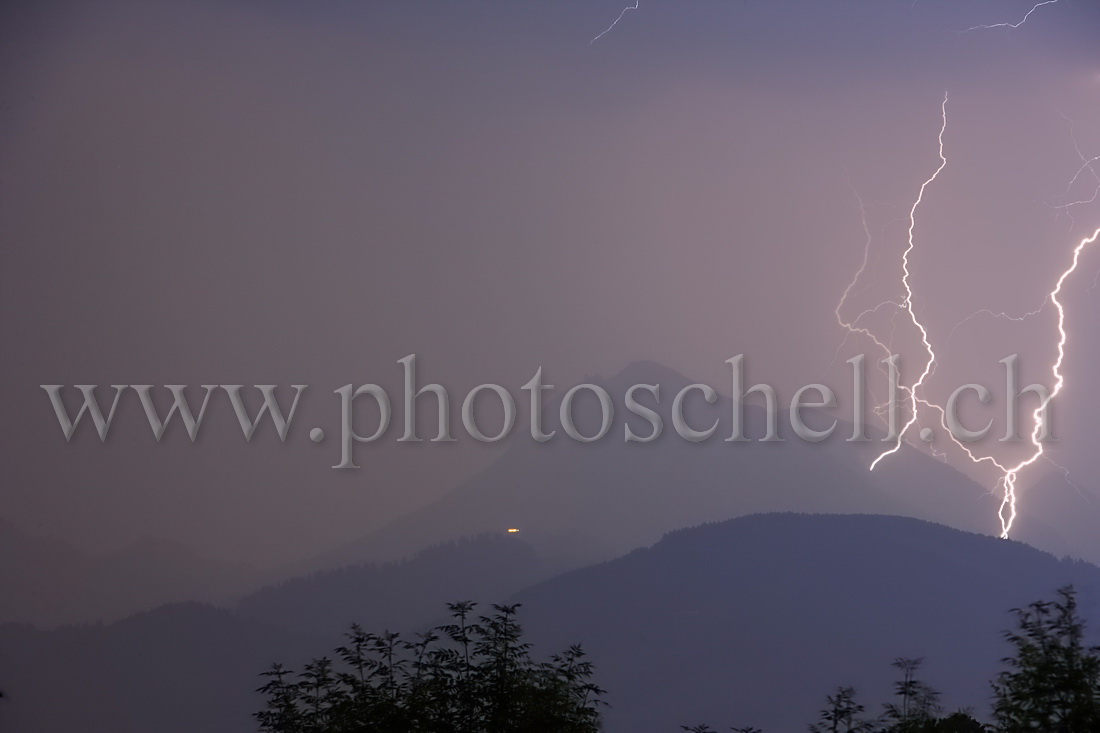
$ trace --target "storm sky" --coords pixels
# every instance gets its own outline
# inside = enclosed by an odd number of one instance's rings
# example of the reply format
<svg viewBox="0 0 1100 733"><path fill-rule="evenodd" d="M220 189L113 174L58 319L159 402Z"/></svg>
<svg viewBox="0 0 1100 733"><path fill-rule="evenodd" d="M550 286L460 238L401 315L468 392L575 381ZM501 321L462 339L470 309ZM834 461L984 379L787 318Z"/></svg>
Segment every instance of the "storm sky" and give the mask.
<svg viewBox="0 0 1100 733"><path fill-rule="evenodd" d="M0 323L3 336L3 520L101 553L148 535L182 541L205 555L269 567L320 552L436 498L527 435L522 425L502 444L398 444L392 439L359 448L360 471L336 471L336 440L308 441L311 426L337 432L339 386L377 382L400 394L400 358L415 352L421 382L440 382L460 398L475 385L492 381L518 391L539 367L560 390L642 359L657 362L729 393L728 358L745 353L751 379L772 383L786 399L802 384L824 381L845 395L848 357L877 354L866 340L844 339L833 310L864 256L863 200L870 234L869 265L843 312L849 316L899 295L909 207L936 166L942 101L947 93L946 165L918 208L911 267L915 306L941 356L928 396L941 400L961 383L981 381L1003 397L1001 358L1018 352L1025 380L1048 382L1056 335L1051 307L1024 323L965 317L982 309L1019 315L1041 306L1078 241L1100 226L1100 204L1064 205L1092 197L1099 182L1081 163L1100 152L1100 5L1064 0L1037 9L1020 28L964 29L1022 19L1032 2L644 1L609 33L588 45L622 10L622 2L446 3L311 1L5 2L0 19ZM156 445L137 399L124 398L106 444L86 429L66 443L40 384L309 384L286 444L267 425L246 445L223 394L193 446L178 424ZM1100 352L1100 252L1087 251L1065 291L1069 340L1052 453L1088 497L1100 493L1095 362ZM909 379L923 357L914 328L888 310L868 323L893 338ZM1025 488L1053 472L1045 464L1023 478ZM982 446L1003 456L1018 455L993 441ZM996 473L970 472L992 488Z"/></svg>

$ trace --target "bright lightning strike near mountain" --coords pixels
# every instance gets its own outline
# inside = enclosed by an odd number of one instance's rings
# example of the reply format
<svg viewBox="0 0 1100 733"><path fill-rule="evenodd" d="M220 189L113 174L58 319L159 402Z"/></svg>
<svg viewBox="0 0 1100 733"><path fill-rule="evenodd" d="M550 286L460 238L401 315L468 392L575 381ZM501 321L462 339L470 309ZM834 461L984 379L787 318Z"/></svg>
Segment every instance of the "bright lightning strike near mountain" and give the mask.
<svg viewBox="0 0 1100 733"><path fill-rule="evenodd" d="M1057 344L1057 357L1052 367L1054 386L1050 393L1033 412L1034 426L1031 436L1031 442L1034 447L1032 455L1009 469L1003 477L1004 498L999 513L1002 525L1002 536L1007 538L1016 517L1016 481L1020 471L1036 462L1044 453L1042 440L1043 432L1046 427L1045 414L1047 406L1062 390L1065 383L1064 376L1061 372L1068 337L1065 327L1066 316L1064 306L1058 297L1067 278L1077 269L1083 249L1100 239L1100 227L1091 236L1084 239L1075 247L1070 266L1062 273L1049 297L1057 310L1057 325L1059 337Z"/></svg>
<svg viewBox="0 0 1100 733"><path fill-rule="evenodd" d="M1100 228L1078 242L1072 250L1071 260L1041 304L1018 316L983 308L969 315L952 328L947 337L948 342L960 326L981 315L1018 322L1040 316L1050 303L1056 311L1057 356L1050 369L1054 387L1043 396L1031 415L1030 453L1014 464L1003 463L991 455L978 455L950 432L945 407L928 400L923 393L927 382L936 370L938 356L928 328L918 315L914 305L915 287L910 266L912 257L918 248L918 217L928 188L933 185L948 164L944 139L948 125L948 98L945 94L941 107L941 123L937 140L939 165L921 185L909 211L907 236L901 259L900 298L887 300L866 309L850 320L843 315L844 308L867 270L871 240L864 203L857 193L866 241L860 266L843 292L835 309L836 320L849 336L865 336L888 357L892 356L889 342L861 322L884 308L892 308L898 313L904 312L919 335L925 357L920 375L911 385L899 385L905 396L909 412L904 425L893 438L893 445L879 454L869 466L872 471L886 458L898 452L915 426L919 424L922 409L936 412L953 443L975 464L995 467L1000 476L995 486L1003 492L998 514L1002 538L1009 537L1017 516L1017 487L1021 472L1042 459L1052 462L1044 451L1043 440L1049 432L1049 405L1065 390L1066 382L1062 369L1069 339L1066 309L1060 297L1068 279L1077 271L1084 249L1100 241ZM1086 172L1097 180L1098 186L1091 198L1063 204L1054 208L1067 213L1072 207L1097 201L1100 196L1100 176L1092 165L1100 161L1100 156L1087 157L1077 148L1082 164L1070 182L1065 195ZM962 33L994 29L1019 29L1042 7L1055 4L1059 0L1044 0L1034 4L1018 21L976 25L965 29ZM610 25L590 41L590 46L615 28L631 10L638 10L638 1L623 9ZM880 404L874 409L878 414L895 409L893 404ZM920 440L930 441L931 430L920 430ZM932 451L937 457L946 458L943 453Z"/></svg>
<svg viewBox="0 0 1100 733"><path fill-rule="evenodd" d="M1030 436L1032 450L1029 456L1013 465L1005 465L991 456L977 456L965 445L952 436L952 440L975 464L990 463L1003 474L996 484L1004 491L998 514L1003 539L1008 537L1017 516L1017 483L1020 472L1044 457L1043 439L1048 431L1048 408L1051 401L1063 391L1065 380L1062 370L1068 338L1065 307L1059 298L1067 279L1077 270L1083 250L1100 239L1100 228L1091 235L1081 240L1073 250L1070 264L1060 275L1046 300L1053 304L1057 312L1057 357L1051 368L1054 386L1032 413L1033 426ZM946 412L943 407L927 400L921 394L921 389L935 368L937 358L927 328L918 317L913 306L914 289L911 281L910 258L917 245L915 234L918 211L928 187L934 183L947 164L944 148L944 136L947 129L947 99L946 95L941 108L942 115L938 141L940 163L932 175L924 181L910 210L907 243L902 256L902 285L904 296L900 304L890 303L905 311L920 334L922 346L927 355L920 377L911 385L903 387L908 396L910 415L897 436L893 446L880 454L870 465L871 471L884 459L899 450L908 432L918 423L920 407L930 408L940 413L941 423L946 429ZM865 269L867 256L865 247L864 260L851 283L845 290L837 307L837 319L850 334L859 333L865 335L881 348L886 347L870 329L857 326L858 318L850 322L844 320L840 314L851 290ZM984 312L1017 320L1039 314L1041 308L1016 318L989 311Z"/></svg>
<svg viewBox="0 0 1100 733"><path fill-rule="evenodd" d="M1081 240L1073 250L1070 264L1061 274L1042 305L1018 317L983 309L969 316L952 329L981 314L1018 321L1038 315L1047 302L1052 303L1057 311L1057 356L1051 368L1054 387L1043 398L1032 413L1031 452L1027 457L1012 465L1006 465L991 456L978 456L952 435L952 440L975 464L990 463L1002 474L996 485L1004 492L998 512L1002 538L1009 537L1017 516L1017 484L1020 472L1045 457L1043 441L1049 430L1049 405L1065 388L1065 377L1061 371L1068 339L1065 306L1059 298L1067 279L1077 270L1083 250L1100 239L1100 228L1091 235ZM946 412L942 406L929 402L921 396L921 389L935 368L937 358L926 328L913 309L913 290L909 265L916 243L914 236L917 212L928 186L934 182L947 163L944 153L944 136L947 126L947 100L946 95L942 108L942 122L938 140L940 165L922 185L910 212L907 244L902 255L902 278L903 300L897 307L905 311L920 334L922 346L927 355L921 375L912 385L905 387L911 413L892 447L878 455L870 466L871 471L884 459L900 450L906 435L918 421L920 406L940 412L941 424L946 428ZM882 349L885 345L870 329L858 326L859 318L849 322L841 318L841 310L853 287L866 269L866 248L864 259L851 284L846 288L836 309L838 323L850 334L864 334ZM1053 4L1058 0L1046 0L1036 4L1017 22L973 26L966 31L999 28L1019 29L1040 7ZM1077 150L1084 164L1070 183L1070 188L1086 169L1096 175L1091 165L1097 158L1088 159ZM888 301L875 307L872 311L888 304L897 305ZM1075 203L1091 203L1095 198Z"/></svg>

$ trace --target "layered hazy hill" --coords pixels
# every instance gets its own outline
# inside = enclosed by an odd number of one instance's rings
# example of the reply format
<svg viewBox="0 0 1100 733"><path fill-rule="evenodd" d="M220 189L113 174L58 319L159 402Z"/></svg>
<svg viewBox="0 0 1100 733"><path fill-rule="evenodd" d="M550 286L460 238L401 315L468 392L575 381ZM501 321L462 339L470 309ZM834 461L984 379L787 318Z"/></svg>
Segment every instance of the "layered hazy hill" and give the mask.
<svg viewBox="0 0 1100 733"><path fill-rule="evenodd" d="M609 690L608 733L676 731L680 723L755 724L772 733L802 729L826 694L839 684L856 684L870 709L889 694L890 662L897 656L926 656L925 680L945 691L948 706L975 705L981 713L988 698L987 682L1008 650L999 633L1012 624L1007 609L1051 596L1059 586L1073 582L1080 589L1082 612L1100 625L1100 568L1078 561L1063 561L1028 546L908 518L878 516L773 514L747 517L673 532L651 547L602 564L572 571L510 596L524 605L520 614L539 657L579 640L597 663L597 681ZM328 608L334 583L346 583L340 614L366 620L398 612L407 600L392 580L400 573L400 589L427 587L447 565L473 588L476 576L523 566L523 547L490 539L454 545L447 562L429 553L412 563L286 584L276 593L256 595L247 605L249 616L198 604L175 604L104 626L42 631L11 625L0 627L0 727L19 733L104 730L114 733L242 733L255 730L250 714L260 706L257 674L277 659L298 668L307 657L328 654L341 641ZM444 608L405 608L404 632L420 631L444 615ZM503 594L477 598L485 604L508 600Z"/></svg>
<svg viewBox="0 0 1100 733"><path fill-rule="evenodd" d="M676 393L691 381L653 362L635 362L610 379L596 379L617 401L612 431L598 443L580 445L561 434L545 445L519 439L500 459L429 506L394 521L382 529L295 568L295 572L405 556L428 545L456 537L515 528L545 556L579 564L607 558L657 540L663 533L677 528L754 513L779 511L882 513L917 517L987 534L999 534L998 497L951 467L907 445L871 472L867 468L884 446L874 425L869 426L870 442L846 442L853 429L843 421L829 440L813 444L797 439L786 422L790 395L779 395L780 431L786 442L724 442L730 431L731 400L721 394L730 385L713 385L721 395L715 405L706 405L697 391L685 402L689 424L702 429L721 419L719 431L705 443L688 443L673 432L670 405ZM1100 507L1061 484L1057 487L1061 503L1042 517L1026 509L1018 520L1014 536L1053 552L1100 560L1100 542L1091 531L1062 537L1052 527L1100 523ZM660 384L659 412L664 420L664 434L652 443L626 443L623 439L624 423L640 435L649 435L649 425L623 408L623 396L633 384ZM756 439L765 435L765 417L759 396L749 396L745 410L746 436ZM579 428L591 436L600 425L593 401L576 403ZM830 421L808 410L807 421L821 427ZM556 426L558 401L545 408ZM638 399L652 408L648 393L638 392Z"/></svg>
<svg viewBox="0 0 1100 733"><path fill-rule="evenodd" d="M0 519L0 622L23 622L45 627L67 624L117 620L134 612L177 601L221 601L239 593L241 588L254 581L257 573L245 567L199 557L183 544L147 538L107 555L87 555L62 540L29 535Z"/></svg>
<svg viewBox="0 0 1100 733"><path fill-rule="evenodd" d="M237 605L238 616L277 625L297 632L336 638L354 621L369 629L398 629L431 624L446 613L445 604L457 600L485 598L499 599L507 597L519 589L553 576L559 568L539 557L532 548L516 535L490 534L444 543L425 549L410 560L349 566L304 576L266 587L243 598Z"/></svg>

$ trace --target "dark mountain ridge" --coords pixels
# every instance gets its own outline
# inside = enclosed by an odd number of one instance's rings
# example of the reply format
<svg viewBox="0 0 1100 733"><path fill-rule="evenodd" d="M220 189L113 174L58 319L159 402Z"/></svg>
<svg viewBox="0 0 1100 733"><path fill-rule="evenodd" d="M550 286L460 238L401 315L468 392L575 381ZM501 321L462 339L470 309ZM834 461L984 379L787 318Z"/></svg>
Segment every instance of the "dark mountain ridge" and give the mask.
<svg viewBox="0 0 1100 733"><path fill-rule="evenodd" d="M599 682L612 691L607 718L608 733L675 731L680 724L755 725L772 732L804 729L837 685L855 685L872 715L889 696L893 675L889 663L899 656L927 658L921 677L944 692L947 708L974 706L982 716L988 711L989 683L1009 650L1001 634L1014 623L1008 610L1054 594L1056 588L1072 583L1078 588L1082 613L1100 629L1100 568L1082 561L1058 559L1019 542L1002 540L909 518L876 515L756 515L669 533L659 543L612 561L567 573L518 594L531 636L542 649L580 640L598 663Z"/></svg>

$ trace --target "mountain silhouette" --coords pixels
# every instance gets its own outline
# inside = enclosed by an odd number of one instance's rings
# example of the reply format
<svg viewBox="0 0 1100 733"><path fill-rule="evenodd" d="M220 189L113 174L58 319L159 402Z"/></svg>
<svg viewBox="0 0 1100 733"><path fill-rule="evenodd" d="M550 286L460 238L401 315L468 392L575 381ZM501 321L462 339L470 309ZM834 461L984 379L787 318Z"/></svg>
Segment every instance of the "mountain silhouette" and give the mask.
<svg viewBox="0 0 1100 733"><path fill-rule="evenodd" d="M488 598L501 599L521 588L555 575L554 566L538 557L534 550L517 536L493 534L443 543L426 549L409 561L349 566L298 578L264 588L243 598L237 605L238 615L314 635L325 634L335 639L355 621L367 629L397 629L430 625L445 614L445 604L460 599Z"/></svg>
<svg viewBox="0 0 1100 733"><path fill-rule="evenodd" d="M1061 560L1018 542L1002 540L909 518L879 516L773 514L752 516L670 533L657 544L609 562L565 574L519 594L527 630L539 649L581 641L598 665L597 678L608 690L607 733L655 733L705 721L720 730L729 725L755 725L767 731L803 730L838 685L854 685L872 716L890 696L895 657L926 657L921 678L943 691L946 708L972 705L980 716L988 712L989 682L1001 668L1000 660L1011 651L1000 633L1015 622L1007 610L1053 596L1058 587L1072 583L1078 588L1082 614L1100 628L1100 568L1080 561Z"/></svg>

